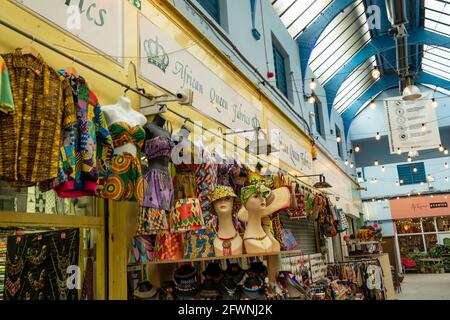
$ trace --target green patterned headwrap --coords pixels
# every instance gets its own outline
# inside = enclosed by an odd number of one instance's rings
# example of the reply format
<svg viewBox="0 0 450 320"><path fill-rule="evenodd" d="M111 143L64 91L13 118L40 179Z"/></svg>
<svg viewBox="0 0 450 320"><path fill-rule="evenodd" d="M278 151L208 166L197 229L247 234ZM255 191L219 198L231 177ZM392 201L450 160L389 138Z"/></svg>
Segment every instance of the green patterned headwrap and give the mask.
<svg viewBox="0 0 450 320"><path fill-rule="evenodd" d="M245 204L250 197L255 194L261 194L264 198L268 198L271 192L271 189L267 187L262 183L256 183L258 184L253 184L242 188L240 197L243 204Z"/></svg>

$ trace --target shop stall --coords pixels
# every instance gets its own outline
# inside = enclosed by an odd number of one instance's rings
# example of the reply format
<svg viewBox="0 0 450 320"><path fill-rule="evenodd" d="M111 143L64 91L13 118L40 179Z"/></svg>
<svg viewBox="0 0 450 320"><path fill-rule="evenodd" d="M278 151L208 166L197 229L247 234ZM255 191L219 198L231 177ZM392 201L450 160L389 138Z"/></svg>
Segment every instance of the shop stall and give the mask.
<svg viewBox="0 0 450 320"><path fill-rule="evenodd" d="M311 180L297 177L315 173L312 157L313 142L243 75L236 72L227 59L195 30L169 3L149 1L136 8L126 1L102 1L97 21L83 16L79 28L69 28L65 19L66 5L62 2L49 10L47 2L5 1L0 14L2 71L2 111L0 121L0 284L5 299L142 299L155 297L155 292L164 299L177 296L211 298L228 293L236 299L236 287L245 293L245 299L288 297L282 286L303 287L284 274L280 276L282 257L307 253L312 255L327 247L327 239L336 235L337 218L328 195L311 185ZM243 274L241 279L227 280L232 291L217 287L227 270L229 275ZM320 258L311 256L314 281L324 269ZM74 287L65 287L70 276Z"/></svg>

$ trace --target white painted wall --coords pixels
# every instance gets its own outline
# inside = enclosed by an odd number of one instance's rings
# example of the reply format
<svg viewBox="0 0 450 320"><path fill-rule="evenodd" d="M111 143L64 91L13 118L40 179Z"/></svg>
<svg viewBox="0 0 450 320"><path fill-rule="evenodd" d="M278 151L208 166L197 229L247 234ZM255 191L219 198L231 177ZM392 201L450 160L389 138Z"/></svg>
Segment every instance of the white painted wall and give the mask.
<svg viewBox="0 0 450 320"><path fill-rule="evenodd" d="M371 224L372 226L375 221L382 228L383 236L394 236L394 225L392 219L390 208L389 201L385 201L379 200L381 201L369 202L363 202L362 208L365 220Z"/></svg>

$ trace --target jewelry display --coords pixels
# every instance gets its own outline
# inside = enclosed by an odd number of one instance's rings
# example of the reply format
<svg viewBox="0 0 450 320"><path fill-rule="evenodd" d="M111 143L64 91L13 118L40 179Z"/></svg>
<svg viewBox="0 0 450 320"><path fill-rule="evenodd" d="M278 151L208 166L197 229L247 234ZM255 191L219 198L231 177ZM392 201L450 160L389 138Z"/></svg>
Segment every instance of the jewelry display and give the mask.
<svg viewBox="0 0 450 320"><path fill-rule="evenodd" d="M12 282L9 278L6 279L5 284L7 291L11 297L15 297L21 287L20 276L16 281Z"/></svg>
<svg viewBox="0 0 450 320"><path fill-rule="evenodd" d="M225 238L223 238L219 236L219 239L223 241L222 245L223 249L223 252L224 256L231 255L232 255L232 241L237 238L238 234L237 231L233 237Z"/></svg>
<svg viewBox="0 0 450 320"><path fill-rule="evenodd" d="M25 261L23 259L24 252L26 247L26 240L23 246L22 253L20 254L18 249L15 258L15 262L11 262L13 261L7 257L6 264L6 270L7 268L9 274L12 275L16 275L22 272L25 265Z"/></svg>
<svg viewBox="0 0 450 320"><path fill-rule="evenodd" d="M56 253L57 267L56 267L53 254L51 256L51 260L55 271L57 286L59 294L59 300L67 300L68 296L67 279L67 270L71 263L72 259L71 251L73 243L76 237L76 233L74 233L71 239L71 241L67 255L65 253L65 245L64 245L61 253L59 252L58 247L55 241L55 237L52 237L52 241L55 248Z"/></svg>
<svg viewBox="0 0 450 320"><path fill-rule="evenodd" d="M44 268L40 273L39 280L35 280L33 277L33 275L30 271L28 274L28 279L33 290L37 292L38 292L44 289L45 287L45 280L46 272Z"/></svg>
<svg viewBox="0 0 450 320"><path fill-rule="evenodd" d="M47 246L45 245L43 245L39 254L37 254L37 249L34 250L34 255L32 252L31 248L28 248L27 253L27 257L30 263L35 266L39 266L43 263L47 256Z"/></svg>

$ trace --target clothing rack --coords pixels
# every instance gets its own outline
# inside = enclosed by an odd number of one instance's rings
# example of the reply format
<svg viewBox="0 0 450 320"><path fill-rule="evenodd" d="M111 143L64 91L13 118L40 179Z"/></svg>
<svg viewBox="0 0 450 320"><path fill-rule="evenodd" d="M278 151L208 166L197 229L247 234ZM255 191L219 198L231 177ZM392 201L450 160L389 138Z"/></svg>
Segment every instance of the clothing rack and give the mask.
<svg viewBox="0 0 450 320"><path fill-rule="evenodd" d="M45 47L50 50L95 73L109 80L126 89L126 91L131 91L136 94L147 99L155 98L153 96L146 94L135 88L133 88L126 84L110 76L99 70L68 54L48 43L35 37L35 36L28 33L0 19L0 24L13 31ZM184 120L185 124L187 122L204 130L241 150L246 152L245 148L243 148L216 133L215 132L197 124L188 117L184 116L171 108L167 107L167 110L177 116ZM327 193L317 189L299 179L295 176L290 174L285 170L272 164L268 161L255 156L258 160L274 167L290 177L296 182L300 183L312 193L319 193L326 195ZM170 94L174 94L171 92L159 86L158 87Z"/></svg>

